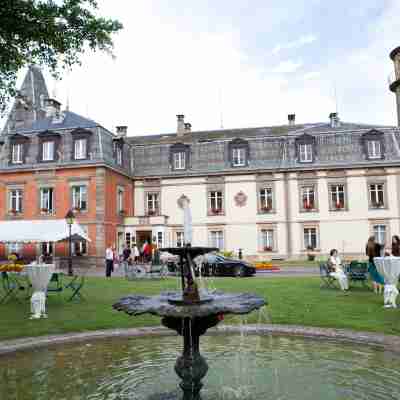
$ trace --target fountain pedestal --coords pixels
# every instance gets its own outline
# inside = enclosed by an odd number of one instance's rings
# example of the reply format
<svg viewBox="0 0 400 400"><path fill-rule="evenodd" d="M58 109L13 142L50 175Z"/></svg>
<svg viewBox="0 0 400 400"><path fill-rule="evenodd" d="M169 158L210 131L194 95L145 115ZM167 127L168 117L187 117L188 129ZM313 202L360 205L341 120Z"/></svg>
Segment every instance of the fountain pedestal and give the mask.
<svg viewBox="0 0 400 400"><path fill-rule="evenodd" d="M201 381L208 371L208 364L204 358L200 353L199 342L200 336L204 334L209 328L217 325L221 319L219 315L208 315L210 316L192 318L188 317L184 318L166 317L162 318L162 324L168 328L176 331L179 335L183 336L183 351L181 356L177 358L175 366L175 371L182 381L180 385L183 392L183 400L200 400L199 393L203 385Z"/></svg>

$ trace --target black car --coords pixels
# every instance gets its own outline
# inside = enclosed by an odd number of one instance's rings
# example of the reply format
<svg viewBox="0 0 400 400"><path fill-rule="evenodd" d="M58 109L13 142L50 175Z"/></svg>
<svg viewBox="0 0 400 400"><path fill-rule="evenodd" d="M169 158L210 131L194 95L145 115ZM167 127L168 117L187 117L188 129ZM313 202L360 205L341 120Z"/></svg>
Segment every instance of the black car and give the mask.
<svg viewBox="0 0 400 400"><path fill-rule="evenodd" d="M203 263L202 268L202 274L205 276L233 276L238 277L251 276L256 273L256 268L251 264L242 260L228 258L218 255L207 258L207 262Z"/></svg>

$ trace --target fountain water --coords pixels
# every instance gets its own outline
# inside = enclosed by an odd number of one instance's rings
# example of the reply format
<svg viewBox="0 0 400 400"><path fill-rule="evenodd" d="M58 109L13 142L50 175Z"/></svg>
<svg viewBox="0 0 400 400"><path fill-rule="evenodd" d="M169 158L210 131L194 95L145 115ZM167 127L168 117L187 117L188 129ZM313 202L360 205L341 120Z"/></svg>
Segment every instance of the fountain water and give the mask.
<svg viewBox="0 0 400 400"><path fill-rule="evenodd" d="M182 292L168 292L155 296L150 297L137 295L131 295L123 298L112 306L117 310L124 311L130 315L136 315L148 313L163 317L161 321L164 326L175 331L183 337L183 351L181 356L176 359L175 371L182 380L180 386L183 392L183 400L200 400L201 380L206 375L208 368L207 362L201 354L199 346L200 338L208 329L217 325L223 318L223 314L246 314L265 305L265 300L257 295L245 293L238 293L232 294L219 292L207 293L200 293L195 278L193 260L196 257L219 249L204 247L191 247L192 233L192 219L188 200L186 196L182 196L177 204L182 208L184 216L184 235L186 243L184 247L164 248L159 250L179 256Z"/></svg>

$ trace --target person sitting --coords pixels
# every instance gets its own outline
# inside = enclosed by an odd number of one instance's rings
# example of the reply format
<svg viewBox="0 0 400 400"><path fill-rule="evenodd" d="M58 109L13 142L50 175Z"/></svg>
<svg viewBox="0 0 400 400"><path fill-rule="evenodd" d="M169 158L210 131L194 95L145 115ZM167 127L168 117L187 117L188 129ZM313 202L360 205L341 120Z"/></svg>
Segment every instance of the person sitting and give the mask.
<svg viewBox="0 0 400 400"><path fill-rule="evenodd" d="M392 245L391 250L392 256L399 257L400 255L400 239L398 235L394 235L392 238Z"/></svg>
<svg viewBox="0 0 400 400"><path fill-rule="evenodd" d="M328 261L328 268L333 272L329 272L331 276L338 280L341 290L345 291L346 292L349 288L348 281L347 277L342 268L342 264L341 260L338 255L338 251L336 249L332 249L330 252L330 257Z"/></svg>

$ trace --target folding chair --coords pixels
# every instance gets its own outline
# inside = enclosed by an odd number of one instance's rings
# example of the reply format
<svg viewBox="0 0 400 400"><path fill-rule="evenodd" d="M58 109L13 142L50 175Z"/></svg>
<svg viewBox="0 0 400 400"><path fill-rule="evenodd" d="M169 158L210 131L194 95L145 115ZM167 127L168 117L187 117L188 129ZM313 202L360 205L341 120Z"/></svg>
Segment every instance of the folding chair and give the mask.
<svg viewBox="0 0 400 400"><path fill-rule="evenodd" d="M63 292L62 278L62 274L56 272L52 274L47 290L47 294L52 293L57 293L61 294L62 290Z"/></svg>
<svg viewBox="0 0 400 400"><path fill-rule="evenodd" d="M23 289L24 288L20 286L17 281L11 278L8 273L3 271L2 273L1 271L1 276L2 286L5 293L1 299L0 300L0 304L6 301L7 299L12 298L16 300L17 302L21 302L17 295L19 289Z"/></svg>
<svg viewBox="0 0 400 400"><path fill-rule="evenodd" d="M320 287L323 288L323 287L328 288L337 288L336 279L329 274L328 264L324 263L320 263L319 265L320 273L321 283Z"/></svg>
<svg viewBox="0 0 400 400"><path fill-rule="evenodd" d="M84 287L87 270L88 269L81 269L72 279L65 287L65 289L69 289L68 288L72 290L72 294L68 299L67 301L71 301L75 298L82 300L84 300L84 297L82 293L81 294L81 289ZM76 272L76 268L74 271Z"/></svg>
<svg viewBox="0 0 400 400"><path fill-rule="evenodd" d="M367 286L368 276L368 264L364 262L352 261L349 266L347 272L348 279L350 283L354 282L362 284L363 288Z"/></svg>

